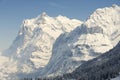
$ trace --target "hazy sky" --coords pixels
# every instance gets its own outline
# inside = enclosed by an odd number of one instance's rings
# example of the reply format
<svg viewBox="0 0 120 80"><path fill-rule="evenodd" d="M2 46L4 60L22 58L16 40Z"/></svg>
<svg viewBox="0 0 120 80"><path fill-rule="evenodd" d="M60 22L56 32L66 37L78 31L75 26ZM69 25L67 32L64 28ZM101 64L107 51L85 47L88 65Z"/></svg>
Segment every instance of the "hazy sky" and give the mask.
<svg viewBox="0 0 120 80"><path fill-rule="evenodd" d="M66 16L70 18L74 18L82 20L86 20L86 19L92 12L98 8L102 8L106 6L111 6L112 4L116 4L120 6L120 0L0 0L0 51L4 50L4 49L8 48L17 35L19 28L23 20L29 18L33 18L39 15L43 12L45 12L50 16L56 16L60 14Z"/></svg>

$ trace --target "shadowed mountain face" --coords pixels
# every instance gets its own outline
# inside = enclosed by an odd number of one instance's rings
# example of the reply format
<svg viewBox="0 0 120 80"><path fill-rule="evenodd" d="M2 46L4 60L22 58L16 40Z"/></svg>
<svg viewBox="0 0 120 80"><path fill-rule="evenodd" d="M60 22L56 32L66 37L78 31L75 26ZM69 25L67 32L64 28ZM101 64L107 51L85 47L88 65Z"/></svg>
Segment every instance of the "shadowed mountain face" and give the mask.
<svg viewBox="0 0 120 80"><path fill-rule="evenodd" d="M102 54L102 55L98 57L88 61L84 63L74 71L73 72L69 74L65 74L61 77L57 76L59 77L54 78L54 80L64 80L68 79L83 80L104 80L108 79L108 80L112 78L114 78L118 76L120 71L120 41L117 46L112 49L104 54Z"/></svg>

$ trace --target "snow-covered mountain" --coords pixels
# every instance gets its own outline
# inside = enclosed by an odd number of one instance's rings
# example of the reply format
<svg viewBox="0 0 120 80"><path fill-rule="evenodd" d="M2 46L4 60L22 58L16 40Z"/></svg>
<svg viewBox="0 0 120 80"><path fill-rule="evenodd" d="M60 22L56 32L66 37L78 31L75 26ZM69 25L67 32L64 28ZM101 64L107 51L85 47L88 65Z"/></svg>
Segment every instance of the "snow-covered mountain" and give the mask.
<svg viewBox="0 0 120 80"><path fill-rule="evenodd" d="M107 7L98 9L90 16L86 22L85 22L80 26L76 28L72 31L68 33L63 34L58 37L54 45L53 46L52 52L52 56L48 64L41 73L41 75L48 76L53 76L60 75L64 73L68 73L73 71L76 68L83 62L98 56L99 55L109 50L115 46L120 40L120 6L114 5L111 7Z"/></svg>
<svg viewBox="0 0 120 80"><path fill-rule="evenodd" d="M60 75L64 73L68 73L73 71L74 70L83 63L88 60L96 57L100 55L114 47L120 40L120 6L114 5L111 7L107 7L99 9L96 10L84 23L78 20L74 19L70 19L64 16L60 15L56 17L52 17L48 16L45 12L43 13L39 16L35 18L31 19L24 20L22 25L21 26L18 34L16 38L13 42L9 49L5 50L2 54L2 56L0 56L3 60L6 59L4 62L0 62L0 65L2 65L2 67L0 67L0 72L1 76L3 76L1 79L5 78L5 80L16 80L17 76L22 77L20 76L27 74L25 75L40 76L55 76ZM3 56L7 56L8 57L3 57ZM34 75L32 74L35 73Z"/></svg>
<svg viewBox="0 0 120 80"><path fill-rule="evenodd" d="M81 65L71 73L65 74L61 76L58 76L54 78L55 77L48 79L51 80L120 80L120 41L114 48L103 54L91 60L87 61Z"/></svg>
<svg viewBox="0 0 120 80"><path fill-rule="evenodd" d="M65 32L69 32L78 26L81 25L82 22L78 20L74 19L70 19L64 16L58 15L60 16L54 17L52 17L48 16L44 11L41 15L35 18L31 19L24 20L22 25L21 26L18 34L16 38L13 42L9 49L6 50L1 54L9 57L13 61L17 61L17 65L18 71L23 72L28 72L28 73L35 70L35 69L42 68L47 64L51 56L53 43L60 34Z"/></svg>

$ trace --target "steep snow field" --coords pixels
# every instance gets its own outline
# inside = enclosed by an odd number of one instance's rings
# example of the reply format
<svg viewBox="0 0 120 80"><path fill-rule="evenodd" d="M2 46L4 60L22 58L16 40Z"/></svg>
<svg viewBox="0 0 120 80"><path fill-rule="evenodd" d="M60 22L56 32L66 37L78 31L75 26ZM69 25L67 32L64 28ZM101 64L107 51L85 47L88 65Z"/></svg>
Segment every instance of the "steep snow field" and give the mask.
<svg viewBox="0 0 120 80"><path fill-rule="evenodd" d="M58 17L52 17L48 16L44 11L41 15L35 18L31 19L24 20L17 37L16 38L13 42L13 43L9 49L3 52L3 55L7 56L18 61L19 64L17 65L21 68L20 69L24 68L25 65L26 67L26 71L23 70L23 72L31 72L31 71L39 68L43 68L48 62L50 57L51 57L52 52L52 46L57 37L62 33L67 32L69 32L82 23L81 21L74 19L70 19L64 16L59 15Z"/></svg>
<svg viewBox="0 0 120 80"><path fill-rule="evenodd" d="M53 44L56 39L60 34L65 32L69 32L78 26L79 26L83 23L81 21L74 19L70 19L64 16L58 15L60 16L54 17L52 17L48 16L44 11L42 14L37 17L32 19L28 19L24 20L22 25L21 25L20 29L16 38L13 42L9 49L5 50L2 54L4 56L5 56L9 57L10 61L8 61L9 64L6 64L7 66L4 68L12 68L9 66L13 66L16 70L11 71L11 73L22 73L26 74L29 73L40 70L40 69L44 68L44 67L48 62L51 56L52 52L52 48ZM13 63L15 64L11 64L9 63ZM5 72L6 74L6 71Z"/></svg>

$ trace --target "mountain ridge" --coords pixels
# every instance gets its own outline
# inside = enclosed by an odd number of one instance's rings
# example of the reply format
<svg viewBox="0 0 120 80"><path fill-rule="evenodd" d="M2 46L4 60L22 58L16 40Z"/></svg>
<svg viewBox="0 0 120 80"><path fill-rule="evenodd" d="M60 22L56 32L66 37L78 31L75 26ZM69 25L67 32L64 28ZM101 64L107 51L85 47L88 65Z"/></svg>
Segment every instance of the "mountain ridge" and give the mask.
<svg viewBox="0 0 120 80"><path fill-rule="evenodd" d="M7 56L13 60L11 61L17 61L18 71L22 72L26 72L28 73L40 68L42 68L48 63L49 59L51 56L52 46L57 37L62 33L71 31L73 29L79 25L83 22L75 19L70 19L64 16L62 16L60 15L56 17L52 17L48 16L44 11L42 14L35 18L29 19L24 20L22 25L21 26L17 36L15 40L14 40L12 45L7 50L2 53L3 56Z"/></svg>
<svg viewBox="0 0 120 80"><path fill-rule="evenodd" d="M119 37L120 31L120 22L120 7L116 5L115 5L111 7L107 7L100 9L98 9L91 15L89 19L80 26L71 31L72 32L62 34L59 36L53 46L52 52L52 56L48 64L42 72L40 72L43 77L43 75L48 76L54 76L61 75L64 73L69 73L71 72L81 64L83 64L81 63L90 59L92 59L102 54L111 49L117 44L120 39L120 35ZM115 38L115 39L112 38L116 37Z"/></svg>
<svg viewBox="0 0 120 80"><path fill-rule="evenodd" d="M0 72L6 73L7 69L11 68L16 69L10 72L8 72L8 79L11 78L12 80L16 80L11 77L20 78L24 76L22 75L29 75L41 77L45 76L45 77L62 75L64 73L70 73L73 71L83 63L98 56L111 49L119 42L120 38L119 33L120 35L120 7L116 5L111 6L113 7L107 7L98 9L84 22L74 19L70 19L64 16L60 15L56 17L52 17L48 16L44 11L42 14L35 18L29 19L24 20L23 23L20 28L18 35L9 49L2 53L2 56L6 56L8 57L10 62L5 65L6 66L7 66L5 70L4 70ZM11 65L10 67L8 66Z"/></svg>

